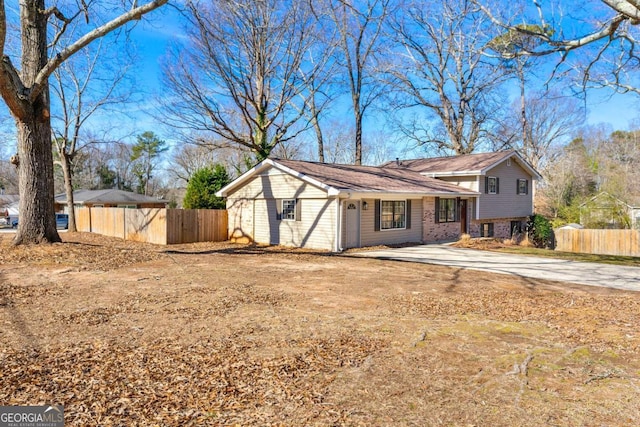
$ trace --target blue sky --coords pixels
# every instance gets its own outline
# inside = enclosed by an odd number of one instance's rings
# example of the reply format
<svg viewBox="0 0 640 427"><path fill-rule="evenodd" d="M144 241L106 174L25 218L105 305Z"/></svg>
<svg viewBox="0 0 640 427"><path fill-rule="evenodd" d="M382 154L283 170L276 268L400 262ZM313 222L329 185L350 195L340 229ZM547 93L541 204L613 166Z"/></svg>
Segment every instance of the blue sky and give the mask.
<svg viewBox="0 0 640 427"><path fill-rule="evenodd" d="M137 45L140 58L140 63L136 65L138 77L145 88L150 92L161 93L161 69L160 64L169 44L183 33L181 26L181 19L175 9L168 7L153 12L148 19L138 23L132 34ZM586 119L588 124L596 125L603 123L610 124L613 129L626 129L630 126L630 122L640 117L637 112L639 107L638 96L631 94L612 94L606 90L590 91L586 104L587 110ZM154 127L154 119L137 114L136 127L145 124ZM164 136L170 139L170 135Z"/></svg>
<svg viewBox="0 0 640 427"><path fill-rule="evenodd" d="M154 109L154 98L162 95L161 80L161 62L169 45L172 41L179 40L183 32L181 25L181 19L177 11L171 7L164 7L149 14L142 21L138 22L131 32L131 36L137 47L139 61L134 65L134 70L139 86L146 93L145 97L149 102L127 109L126 118L119 119L118 127L122 135L134 136L147 130L152 130L171 143L175 141L171 131L162 126L157 120L147 113ZM592 124L609 123L612 129L628 129L631 121L640 117L637 113L639 105L637 96L632 94L622 95L612 95L604 91L592 91L589 95L587 101L587 123ZM13 130L12 121L3 105L0 110L0 124L8 128L8 137L2 145L7 145L11 144ZM369 124L376 121L369 119Z"/></svg>

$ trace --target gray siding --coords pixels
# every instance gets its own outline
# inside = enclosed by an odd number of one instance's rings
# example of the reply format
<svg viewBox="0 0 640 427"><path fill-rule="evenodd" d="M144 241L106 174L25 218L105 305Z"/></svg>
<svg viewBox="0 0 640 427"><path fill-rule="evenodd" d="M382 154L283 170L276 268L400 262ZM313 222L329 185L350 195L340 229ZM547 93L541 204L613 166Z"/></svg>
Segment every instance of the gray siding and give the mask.
<svg viewBox="0 0 640 427"><path fill-rule="evenodd" d="M368 205L368 210L361 210L361 226L360 230L361 242L361 246L370 246L384 244L397 244L411 242L422 242L422 199L412 199L411 205L411 228L400 230L385 230L375 231L374 221L375 217L375 199L365 199ZM405 200L399 196L396 200ZM388 198L385 200L392 200Z"/></svg>
<svg viewBox="0 0 640 427"><path fill-rule="evenodd" d="M531 176L514 161L511 162L511 166L508 166L506 161L487 172L487 176L493 176L499 178L499 194L486 194L484 177L481 177L480 183L479 210L479 218L482 219L524 217L533 214L533 188L534 182ZM517 179L527 179L529 188L527 195L517 195Z"/></svg>

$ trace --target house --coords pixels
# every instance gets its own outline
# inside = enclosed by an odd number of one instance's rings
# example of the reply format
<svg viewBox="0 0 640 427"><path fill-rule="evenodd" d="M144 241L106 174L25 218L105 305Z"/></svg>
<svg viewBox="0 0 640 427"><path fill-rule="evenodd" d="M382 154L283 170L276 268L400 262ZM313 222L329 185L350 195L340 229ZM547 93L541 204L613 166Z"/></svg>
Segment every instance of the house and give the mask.
<svg viewBox="0 0 640 427"><path fill-rule="evenodd" d="M606 229L640 229L640 203L636 204L629 204L628 201L634 202L635 201L631 196L627 202L607 192L601 192L584 203L580 205L580 222L585 228Z"/></svg>
<svg viewBox="0 0 640 427"><path fill-rule="evenodd" d="M73 192L74 200L74 206L79 207L103 207L140 208L165 208L167 203L163 200L157 198L126 191L114 189L107 189L103 190L77 190ZM62 193L55 197L55 206L56 212L67 212L67 203L66 194Z"/></svg>
<svg viewBox="0 0 640 427"><path fill-rule="evenodd" d="M0 195L0 216L3 220L4 224L11 224L12 221L18 218L19 214L19 195L6 195L2 194L4 195Z"/></svg>
<svg viewBox="0 0 640 427"><path fill-rule="evenodd" d="M355 247L413 242L426 243L457 240L464 232L476 236L510 237L513 229L519 227L533 211L534 181L541 177L514 150L453 157L396 161L378 167L328 164L290 160L266 159L219 191L217 196L226 197L229 220L229 237L234 240L339 251Z"/></svg>

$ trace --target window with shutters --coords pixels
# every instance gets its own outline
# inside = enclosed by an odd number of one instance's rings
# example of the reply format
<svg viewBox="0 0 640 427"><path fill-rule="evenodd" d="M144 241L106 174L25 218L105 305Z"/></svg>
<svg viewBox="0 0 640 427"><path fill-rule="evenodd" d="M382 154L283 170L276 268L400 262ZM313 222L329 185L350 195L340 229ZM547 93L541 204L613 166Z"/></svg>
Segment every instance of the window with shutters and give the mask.
<svg viewBox="0 0 640 427"><path fill-rule="evenodd" d="M283 199L282 204L281 219L287 221L296 221L296 199Z"/></svg>
<svg viewBox="0 0 640 427"><path fill-rule="evenodd" d="M517 182L517 194L520 195L524 195L528 194L528 180L526 179L518 179Z"/></svg>
<svg viewBox="0 0 640 427"><path fill-rule="evenodd" d="M497 194L498 190L498 181L497 177L487 177L487 193L490 194Z"/></svg>
<svg viewBox="0 0 640 427"><path fill-rule="evenodd" d="M438 215L438 222L442 223L451 222L456 222L457 199L451 199L439 198Z"/></svg>
<svg viewBox="0 0 640 427"><path fill-rule="evenodd" d="M381 230L400 229L406 229L406 201L386 201L381 201L380 224Z"/></svg>

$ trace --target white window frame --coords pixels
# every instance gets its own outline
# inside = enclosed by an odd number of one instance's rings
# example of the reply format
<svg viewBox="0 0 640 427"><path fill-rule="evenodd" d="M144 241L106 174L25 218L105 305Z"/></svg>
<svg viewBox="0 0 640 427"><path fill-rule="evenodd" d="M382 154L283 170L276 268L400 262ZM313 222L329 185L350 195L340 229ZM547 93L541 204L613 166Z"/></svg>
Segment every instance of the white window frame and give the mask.
<svg viewBox="0 0 640 427"><path fill-rule="evenodd" d="M526 179L518 179L518 195L527 195L528 193L528 180ZM522 191L521 184L524 184L524 192Z"/></svg>
<svg viewBox="0 0 640 427"><path fill-rule="evenodd" d="M295 199L282 199L281 204L281 221L296 221L296 216L297 200ZM290 205L285 209L285 204Z"/></svg>
<svg viewBox="0 0 640 427"><path fill-rule="evenodd" d="M401 230L405 230L407 225L407 200L380 200L380 230L383 231ZM384 215L384 203L392 203L392 212L391 227L383 227L384 221L383 222ZM400 213L395 211L396 203L403 203L403 210L402 214L403 218L402 227L395 227L396 222L395 217Z"/></svg>
<svg viewBox="0 0 640 427"><path fill-rule="evenodd" d="M487 179L487 193L490 194L497 194L498 182L498 181L497 177L492 176L488 176ZM493 191L491 183L493 180Z"/></svg>

